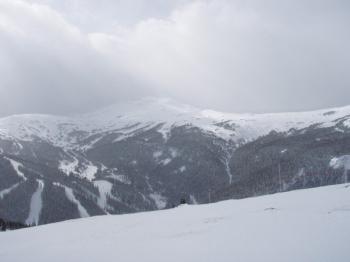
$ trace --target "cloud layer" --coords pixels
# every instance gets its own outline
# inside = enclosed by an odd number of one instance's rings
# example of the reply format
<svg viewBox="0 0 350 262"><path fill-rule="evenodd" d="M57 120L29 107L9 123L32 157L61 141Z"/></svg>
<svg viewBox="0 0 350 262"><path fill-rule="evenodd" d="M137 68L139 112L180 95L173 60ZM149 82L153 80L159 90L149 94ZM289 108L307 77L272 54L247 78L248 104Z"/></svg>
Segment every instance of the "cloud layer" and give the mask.
<svg viewBox="0 0 350 262"><path fill-rule="evenodd" d="M65 0L0 0L0 116L16 113L33 112L63 114L86 111L115 102L138 98L146 95L167 96L195 105L228 111L255 112L304 110L349 104L350 90L350 34L348 28L350 24L350 4L346 0L326 1L304 1L212 0L192 1L186 0L170 1L115 1L107 0L101 1Z"/></svg>

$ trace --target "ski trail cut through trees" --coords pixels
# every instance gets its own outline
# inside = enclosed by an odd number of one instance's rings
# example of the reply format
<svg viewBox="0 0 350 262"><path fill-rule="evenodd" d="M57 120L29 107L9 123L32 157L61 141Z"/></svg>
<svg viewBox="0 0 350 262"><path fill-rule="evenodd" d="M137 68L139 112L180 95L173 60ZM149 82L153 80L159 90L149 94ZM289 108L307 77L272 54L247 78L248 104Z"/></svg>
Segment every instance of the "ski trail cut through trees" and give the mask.
<svg viewBox="0 0 350 262"><path fill-rule="evenodd" d="M38 186L36 191L32 196L30 206L30 210L29 215L25 222L28 225L38 225L42 208L42 194L44 187L44 183L42 180L38 180L37 178Z"/></svg>

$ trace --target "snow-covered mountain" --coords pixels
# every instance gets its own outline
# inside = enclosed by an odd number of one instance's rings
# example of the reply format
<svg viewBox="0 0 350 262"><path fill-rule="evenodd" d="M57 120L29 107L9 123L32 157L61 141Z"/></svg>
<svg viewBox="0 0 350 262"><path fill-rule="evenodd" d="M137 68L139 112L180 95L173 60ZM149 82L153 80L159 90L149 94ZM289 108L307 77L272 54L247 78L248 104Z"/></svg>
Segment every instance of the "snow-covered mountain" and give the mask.
<svg viewBox="0 0 350 262"><path fill-rule="evenodd" d="M241 200L231 200L213 204L193 206L186 205L168 210L116 216L103 216L76 220L9 232L0 233L0 253L1 261L5 262L25 260L29 262L60 261L72 262L79 261L99 261L104 262L117 260L124 261L174 261L191 262L216 261L220 262L245 261L323 262L333 261L342 262L349 261L350 220L350 187L343 184L313 189L301 190Z"/></svg>
<svg viewBox="0 0 350 262"><path fill-rule="evenodd" d="M11 220L31 224L41 224L73 218L111 213L115 214L166 208L177 205L182 197L193 203L203 203L235 197L239 198L301 188L338 183L346 180L350 166L350 106L339 108L299 113L259 114L232 114L200 109L167 99L148 98L133 102L111 106L95 112L67 117L44 115L16 115L0 119L0 217Z"/></svg>
<svg viewBox="0 0 350 262"><path fill-rule="evenodd" d="M145 98L141 100L122 104L114 105L92 113L70 117L61 117L49 115L16 115L0 119L0 137L14 140L31 141L35 139L41 139L54 145L73 148L85 139L93 135L119 132L118 140L122 140L131 136L141 130L145 131L155 128L166 139L172 128L189 125L199 128L204 131L226 140L240 141L241 140L248 141L267 134L271 131L284 132L294 129L302 129L314 125L321 127L328 127L335 126L340 123L346 128L350 128L350 106L341 108L330 109L307 112L263 114L240 114L224 113L211 110L203 110L187 105L177 103L170 99ZM99 140L95 139L85 146L90 147Z"/></svg>

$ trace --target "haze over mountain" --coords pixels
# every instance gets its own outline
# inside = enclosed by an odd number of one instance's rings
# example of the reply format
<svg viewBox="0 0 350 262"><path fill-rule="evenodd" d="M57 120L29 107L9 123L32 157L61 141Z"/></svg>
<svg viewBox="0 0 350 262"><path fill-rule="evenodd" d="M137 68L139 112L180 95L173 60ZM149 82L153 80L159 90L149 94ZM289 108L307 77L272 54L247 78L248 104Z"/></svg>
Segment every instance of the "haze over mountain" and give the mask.
<svg viewBox="0 0 350 262"><path fill-rule="evenodd" d="M170 97L199 107L231 112L277 112L310 110L347 105L350 94L350 77L348 73L350 63L349 2L342 0L328 0L288 1L268 0L263 2L259 0L151 0L117 0L1 0L0 8L0 116L22 113L66 114L87 112L107 105L140 98L146 95Z"/></svg>

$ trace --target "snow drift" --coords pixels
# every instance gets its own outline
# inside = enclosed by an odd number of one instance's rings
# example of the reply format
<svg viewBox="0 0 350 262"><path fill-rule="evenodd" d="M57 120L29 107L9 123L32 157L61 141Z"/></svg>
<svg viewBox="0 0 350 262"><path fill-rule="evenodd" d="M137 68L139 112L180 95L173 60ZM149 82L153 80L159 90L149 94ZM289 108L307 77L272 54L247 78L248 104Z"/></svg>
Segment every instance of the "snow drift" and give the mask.
<svg viewBox="0 0 350 262"><path fill-rule="evenodd" d="M57 261L73 262L80 261L144 261L169 261L193 262L216 261L240 261L244 262L261 261L320 262L325 261L349 261L350 222L350 186L345 184L297 191L241 200L230 200L214 204L190 206L186 205L167 210L126 215L96 217L74 220L0 234L0 257L2 262L28 261L26 262Z"/></svg>

